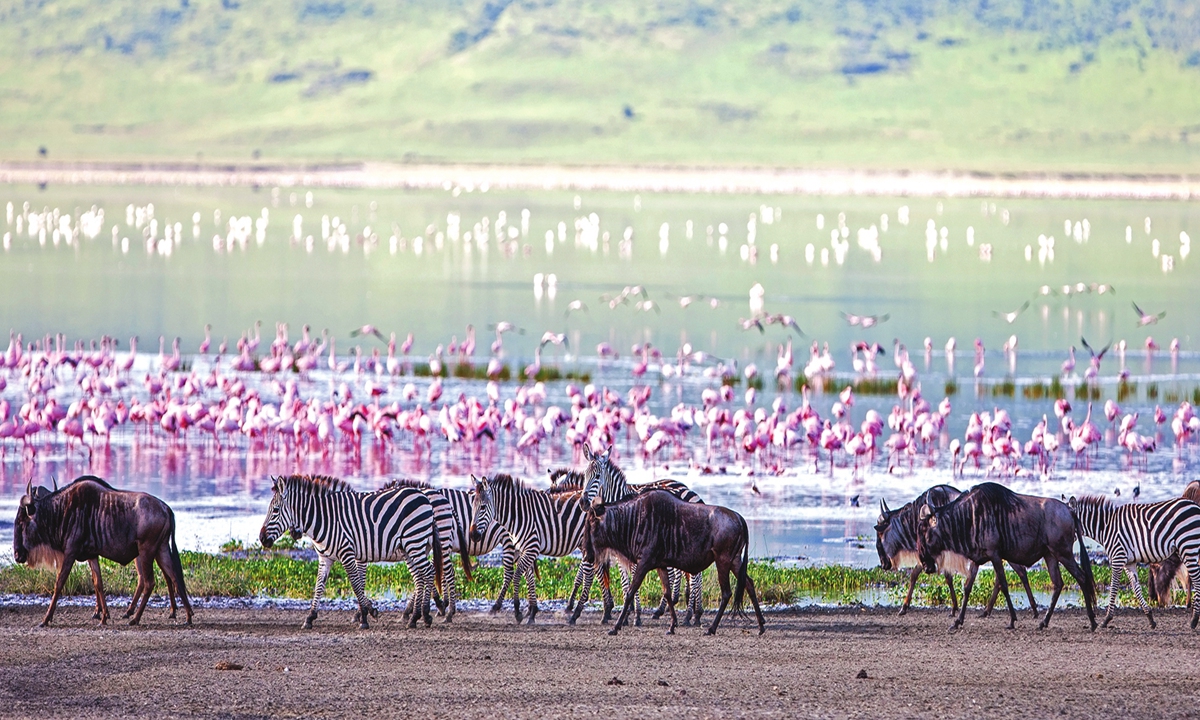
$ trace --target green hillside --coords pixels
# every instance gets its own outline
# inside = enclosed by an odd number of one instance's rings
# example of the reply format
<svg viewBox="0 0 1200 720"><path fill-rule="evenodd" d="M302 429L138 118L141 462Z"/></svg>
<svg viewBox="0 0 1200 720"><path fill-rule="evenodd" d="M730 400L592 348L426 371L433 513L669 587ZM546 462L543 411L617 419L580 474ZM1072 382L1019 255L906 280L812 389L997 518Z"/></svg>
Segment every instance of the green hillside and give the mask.
<svg viewBox="0 0 1200 720"><path fill-rule="evenodd" d="M0 159L62 160L413 161L718 164L931 169L1176 172L1200 168L1200 9L1186 0L992 0L640 1L509 0L388 3L353 0L6 0L0 3Z"/></svg>

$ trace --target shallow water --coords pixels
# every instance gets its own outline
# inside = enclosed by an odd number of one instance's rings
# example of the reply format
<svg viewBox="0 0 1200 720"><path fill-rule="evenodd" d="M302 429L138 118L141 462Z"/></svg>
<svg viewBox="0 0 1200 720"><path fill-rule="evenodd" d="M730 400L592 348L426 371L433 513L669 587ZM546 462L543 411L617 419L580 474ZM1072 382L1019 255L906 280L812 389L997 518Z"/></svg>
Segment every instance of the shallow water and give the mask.
<svg viewBox="0 0 1200 720"><path fill-rule="evenodd" d="M618 457L634 482L669 476L683 479L710 501L729 505L748 517L754 555L866 566L876 563L872 528L881 498L896 507L936 482L968 487L986 476L968 462L965 478L952 478L947 448L973 412L1007 408L1022 442L1045 413L1053 423L1052 398L1038 397L1075 344L1079 368L1062 392L1073 400L1087 359L1080 335L1098 348L1124 338L1125 358L1109 349L1095 386L1101 400L1119 398L1124 412L1140 412L1139 433L1155 435L1154 405L1170 413L1200 387L1200 357L1192 344L1198 280L1181 234L1198 232L1189 203L719 196L540 193L316 191L309 208L304 191L232 189L7 186L0 188L0 207L12 200L15 215L57 208L75 223L94 206L105 211L95 237L30 233L11 222L0 259L0 320L29 339L56 332L74 340L140 335L143 350L125 395L146 398L138 380L158 367L156 336L181 337L185 354L196 349L205 324L231 343L261 320L267 345L274 321L288 322L293 343L303 324L333 332L341 358L360 343L367 355L384 345L349 338L348 330L366 322L415 340L413 357L422 360L473 324L478 332L477 364L486 362L493 323L507 319L526 331L504 336L504 360L515 372L529 363L543 330L567 332L569 347L546 346L543 360L624 394L634 385L630 344L650 341L670 359L681 344L770 373L780 343L794 340L798 377L813 339L830 344L837 367L833 388L855 380L848 349L852 341L880 342L877 377L894 379L892 338L910 347L925 397L935 404L949 391L954 409L934 449L892 469L882 451L866 470L839 455L835 469L805 448L767 464L721 448L710 453L697 430L648 461L628 434L618 442ZM89 452L43 436L34 457L17 443L0 441L0 533L5 533L27 479L46 484L88 472L165 497L177 511L181 547L212 550L228 539L254 539L270 494L269 475L300 471L335 472L365 490L399 474L465 488L470 474L506 471L541 480L546 468L577 463L560 435L532 455L515 452L515 436L472 448L435 439L429 452L414 452L407 437L386 448L364 440L359 454L344 446L323 457L242 441L219 452L211 442L180 442L125 429ZM1143 469L1133 469L1111 430L1084 469L1065 451L1051 473L999 478L1017 491L1047 495L1140 490L1140 499L1170 498L1198 474L1195 447L1177 451L1168 425ZM701 391L719 382L702 374L710 360L670 379L655 362L641 382L653 386L649 409L662 416L678 403L699 405ZM749 290L761 282L766 312L793 315L806 337L776 325L743 332L738 319L750 316ZM300 382L301 397L328 397L345 380L361 398L365 376L318 371ZM860 395L850 415L856 425L870 407L887 417L896 397ZM483 382L446 379L444 398L485 395ZM148 244L149 222L126 224L126 207L152 205L158 228ZM413 381L423 400L428 378L386 379L385 401L399 400L401 385ZM842 313L889 315L870 330L848 324ZM322 239L323 216L347 225L345 241ZM1155 326L1136 327L1132 301L1150 313L1168 312ZM547 383L548 404L568 405L565 382ZM18 377L0 395L17 407L27 398ZM988 350L978 383L971 344L977 336ZM248 377L269 403L280 400L274 382ZM611 309L605 300L636 284L646 290ZM623 357L615 362L595 358L598 342L609 342ZM79 394L66 373L55 393L68 402ZM837 398L832 392L811 398L824 418ZM768 407L777 394L769 378L755 405ZM1020 339L1015 361L998 349L1014 333ZM943 347L952 335L959 345L951 366ZM1153 354L1141 350L1148 333L1163 347ZM248 233L229 228L230 216L245 217ZM517 393L517 382L501 383L501 401ZM993 315L1019 309L1030 302L1011 324ZM782 393L789 410L801 401L790 387ZM163 228L178 221L181 233L166 242ZM504 244L496 239L500 212L505 214ZM192 368L203 374L211 358L195 358ZM1077 423L1086 411L1086 400L1074 400ZM729 408L744 407L741 383ZM254 224L267 211L261 244ZM1122 365L1130 372L1127 385L1116 384ZM459 217L457 241L447 217ZM1183 351L1165 350L1176 336ZM588 308L567 312L574 299Z"/></svg>

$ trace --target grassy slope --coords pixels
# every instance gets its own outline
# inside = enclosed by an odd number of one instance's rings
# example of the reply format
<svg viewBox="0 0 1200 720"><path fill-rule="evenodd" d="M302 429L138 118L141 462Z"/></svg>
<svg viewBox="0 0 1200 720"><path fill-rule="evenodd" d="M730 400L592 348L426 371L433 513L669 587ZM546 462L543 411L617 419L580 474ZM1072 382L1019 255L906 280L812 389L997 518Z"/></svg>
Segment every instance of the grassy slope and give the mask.
<svg viewBox="0 0 1200 720"><path fill-rule="evenodd" d="M1191 171L1200 155L1187 133L1200 129L1200 78L1187 3L1164 0L1117 12L1096 0L1077 12L1049 3L990 2L990 12L953 2L731 2L722 5L665 1L641 12L642 3L614 2L410 3L398 8L352 1L255 3L214 0L47 0L41 3L10 0L0 6L0 159L33 159L42 145L53 159L250 160L257 150L264 161L403 160L597 163L744 164L934 169ZM865 74L846 71L873 65L882 71ZM360 69L372 73L365 83L352 81Z"/></svg>

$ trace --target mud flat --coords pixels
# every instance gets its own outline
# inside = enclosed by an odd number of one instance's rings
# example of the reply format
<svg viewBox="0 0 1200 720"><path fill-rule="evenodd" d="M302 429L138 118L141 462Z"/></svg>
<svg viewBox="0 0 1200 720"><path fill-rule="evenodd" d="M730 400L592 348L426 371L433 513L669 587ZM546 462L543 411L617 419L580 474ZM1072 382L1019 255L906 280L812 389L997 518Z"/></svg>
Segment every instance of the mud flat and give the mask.
<svg viewBox="0 0 1200 720"><path fill-rule="evenodd" d="M661 620L608 637L594 612L585 614L579 626L567 627L547 612L534 627L516 626L509 615L461 614L452 625L405 630L397 613L385 613L367 632L352 628L349 611L324 612L313 631L301 631L302 612L289 609L199 609L192 629L170 624L162 610L148 610L142 627L94 627L87 607L61 607L53 629L36 629L43 607L0 608L0 715L18 717L540 717L1050 717L1192 717L1196 715L1200 638L1187 628L1184 611L1161 612L1158 631L1150 631L1134 609L1119 614L1113 629L1088 632L1082 611L1066 610L1046 632L1024 615L1011 632L1001 618L969 619L965 630L949 635L947 613L928 609L899 619L892 609L814 609L769 614L767 634L759 638L747 620L732 621L714 638L687 627L668 638Z"/></svg>
<svg viewBox="0 0 1200 720"><path fill-rule="evenodd" d="M205 165L181 163L29 163L0 161L0 183L41 184L236 186L395 189L483 189L763 194L835 196L875 196L1185 200L1200 197L1200 178L1182 175L989 173L791 169L786 168L503 165L433 165L366 163L331 164L311 167L263 165Z"/></svg>

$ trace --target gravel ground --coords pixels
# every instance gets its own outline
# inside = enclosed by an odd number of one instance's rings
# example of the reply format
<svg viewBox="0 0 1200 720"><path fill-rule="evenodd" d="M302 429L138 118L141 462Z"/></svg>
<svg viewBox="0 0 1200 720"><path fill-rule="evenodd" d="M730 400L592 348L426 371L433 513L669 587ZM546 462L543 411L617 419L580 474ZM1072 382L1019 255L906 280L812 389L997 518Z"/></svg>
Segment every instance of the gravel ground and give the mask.
<svg viewBox="0 0 1200 720"><path fill-rule="evenodd" d="M304 611L276 608L200 608L193 628L172 625L161 609L148 610L141 627L93 625L89 607L61 606L52 629L35 629L45 607L0 606L0 715L16 717L385 717L730 716L779 717L1098 717L1196 717L1198 712L1196 671L1200 666L1200 638L1187 628L1183 610L1160 613L1158 630L1151 632L1137 610L1124 610L1110 629L1089 633L1081 610L1064 610L1047 632L1023 615L1015 631L1006 630L1002 618L968 619L965 629L950 635L945 611L916 611L900 619L893 609L809 609L768 614L767 633L759 638L748 620L733 620L712 638L691 627L667 637L661 620L608 637L597 613L586 613L577 627L564 626L560 616L543 612L536 627L516 626L509 615L460 614L452 624L407 630L397 613L384 613L366 632L356 629L347 610L322 613L313 632L299 629Z"/></svg>

